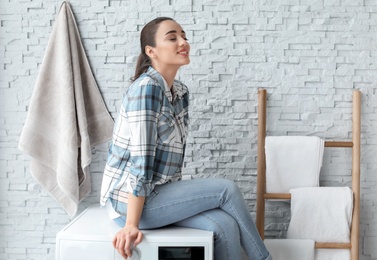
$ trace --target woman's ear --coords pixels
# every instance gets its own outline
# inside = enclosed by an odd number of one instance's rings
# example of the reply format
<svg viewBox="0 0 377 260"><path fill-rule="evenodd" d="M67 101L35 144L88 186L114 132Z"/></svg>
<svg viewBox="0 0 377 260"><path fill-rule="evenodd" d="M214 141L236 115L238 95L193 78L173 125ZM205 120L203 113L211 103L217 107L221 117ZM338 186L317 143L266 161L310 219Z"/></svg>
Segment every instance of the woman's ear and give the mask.
<svg viewBox="0 0 377 260"><path fill-rule="evenodd" d="M150 46L146 46L145 48L145 52L150 58L154 58L156 56L154 48Z"/></svg>

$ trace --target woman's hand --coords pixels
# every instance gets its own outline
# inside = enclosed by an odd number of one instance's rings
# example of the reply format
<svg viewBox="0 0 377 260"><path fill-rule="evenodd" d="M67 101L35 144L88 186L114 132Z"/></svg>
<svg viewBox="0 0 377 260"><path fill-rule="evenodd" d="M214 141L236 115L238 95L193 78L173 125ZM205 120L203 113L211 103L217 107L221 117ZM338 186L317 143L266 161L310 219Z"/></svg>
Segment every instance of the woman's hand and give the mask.
<svg viewBox="0 0 377 260"><path fill-rule="evenodd" d="M145 197L139 196L139 197L129 194L128 197L128 201L127 218L125 226L116 234L112 242L114 246L122 256L126 259L132 255L131 249L140 243L141 243L143 236L142 232L138 229L139 225L140 219L142 213Z"/></svg>
<svg viewBox="0 0 377 260"><path fill-rule="evenodd" d="M143 236L142 232L141 232L137 226L133 225L127 225L119 231L115 236L113 239L112 244L125 259L132 256L132 252L131 249L135 246L141 243Z"/></svg>

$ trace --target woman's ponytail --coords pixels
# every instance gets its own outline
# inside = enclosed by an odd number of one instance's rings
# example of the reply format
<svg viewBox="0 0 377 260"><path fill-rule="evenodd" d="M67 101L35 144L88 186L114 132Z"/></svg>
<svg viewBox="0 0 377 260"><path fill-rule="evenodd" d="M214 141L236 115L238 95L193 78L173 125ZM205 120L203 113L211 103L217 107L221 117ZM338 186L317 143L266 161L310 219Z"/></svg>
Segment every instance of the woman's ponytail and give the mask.
<svg viewBox="0 0 377 260"><path fill-rule="evenodd" d="M137 62L135 70L135 74L134 75L131 79L131 81L135 81L141 74L147 71L148 67L152 65L151 62L150 58L144 53L146 52L142 52L139 56Z"/></svg>

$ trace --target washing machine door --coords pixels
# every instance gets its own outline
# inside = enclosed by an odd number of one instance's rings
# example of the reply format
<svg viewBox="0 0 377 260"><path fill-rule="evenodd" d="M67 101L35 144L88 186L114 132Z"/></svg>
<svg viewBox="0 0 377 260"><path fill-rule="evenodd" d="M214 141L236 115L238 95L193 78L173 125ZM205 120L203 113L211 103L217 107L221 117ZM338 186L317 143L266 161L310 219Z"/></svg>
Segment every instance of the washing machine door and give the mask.
<svg viewBox="0 0 377 260"><path fill-rule="evenodd" d="M183 260L205 260L205 247L203 246L169 246L171 247L163 246L159 246L158 251L158 260L166 260L170 259Z"/></svg>

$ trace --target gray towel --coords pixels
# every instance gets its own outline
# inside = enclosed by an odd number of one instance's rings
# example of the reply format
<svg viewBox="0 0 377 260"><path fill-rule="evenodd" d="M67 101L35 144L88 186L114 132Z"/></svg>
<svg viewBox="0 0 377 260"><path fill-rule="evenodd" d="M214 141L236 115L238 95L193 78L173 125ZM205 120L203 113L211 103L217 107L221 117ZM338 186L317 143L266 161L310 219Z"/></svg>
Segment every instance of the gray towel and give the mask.
<svg viewBox="0 0 377 260"><path fill-rule="evenodd" d="M25 124L23 128L19 143L19 150L31 156L31 163L30 168L32 176L58 201L72 218L76 213L79 202L88 195L91 190L91 184L89 168L91 161L91 150L92 146L111 139L114 122L105 105L91 70L81 42L79 32L72 12L68 3L64 2L61 7L54 26L37 79Z"/></svg>

